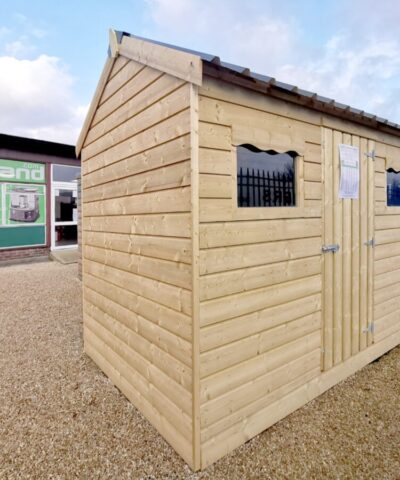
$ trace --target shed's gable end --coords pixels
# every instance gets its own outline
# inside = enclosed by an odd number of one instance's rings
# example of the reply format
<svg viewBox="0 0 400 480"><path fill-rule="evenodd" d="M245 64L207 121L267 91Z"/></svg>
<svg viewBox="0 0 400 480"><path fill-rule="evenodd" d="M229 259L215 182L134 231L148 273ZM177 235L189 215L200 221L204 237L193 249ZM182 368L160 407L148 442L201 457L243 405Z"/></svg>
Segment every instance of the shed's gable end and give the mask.
<svg viewBox="0 0 400 480"><path fill-rule="evenodd" d="M104 93L107 85L112 77L116 62L120 57L126 60L132 60L146 66L152 67L157 70L196 85L202 85L202 60L200 56L147 41L141 38L122 34L111 29L109 37L109 56L107 59L77 142L76 149L77 156L79 156L88 134L89 130L92 125L95 114L99 106L104 99Z"/></svg>

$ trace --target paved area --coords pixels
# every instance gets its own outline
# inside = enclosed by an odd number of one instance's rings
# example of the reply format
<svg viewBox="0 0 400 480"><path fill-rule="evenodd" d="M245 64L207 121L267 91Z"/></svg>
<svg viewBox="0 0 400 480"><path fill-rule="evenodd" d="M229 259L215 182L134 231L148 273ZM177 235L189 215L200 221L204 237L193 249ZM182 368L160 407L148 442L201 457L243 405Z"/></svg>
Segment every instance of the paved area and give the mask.
<svg viewBox="0 0 400 480"><path fill-rule="evenodd" d="M53 250L50 254L50 258L53 260L65 265L75 263L77 263L79 254L77 248L70 248L72 249Z"/></svg>
<svg viewBox="0 0 400 480"><path fill-rule="evenodd" d="M0 479L263 479L400 479L400 348L396 349L277 424L203 472L194 474L142 416L83 353L80 299L80 282L76 279L77 266L51 262L0 268Z"/></svg>

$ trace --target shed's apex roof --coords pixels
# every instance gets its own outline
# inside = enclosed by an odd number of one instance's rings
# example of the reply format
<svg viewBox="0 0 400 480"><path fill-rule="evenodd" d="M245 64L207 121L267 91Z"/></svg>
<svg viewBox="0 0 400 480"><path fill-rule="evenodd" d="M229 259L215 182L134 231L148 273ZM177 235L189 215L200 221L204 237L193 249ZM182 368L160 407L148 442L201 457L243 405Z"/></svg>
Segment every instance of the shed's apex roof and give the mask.
<svg viewBox="0 0 400 480"><path fill-rule="evenodd" d="M130 34L126 32L116 31L117 40L120 44L124 36L133 38L194 55L200 57L202 61L225 69L237 75L252 79L257 82L265 85L272 90L279 91L295 97L302 102L303 105L319 110L323 107L328 109L328 113L343 117L343 116L371 126L383 126L399 131L395 133L400 135L400 125L378 116L336 101L333 99L322 96L314 92L307 91L296 86L278 81L271 77L253 72L249 68L221 61L219 56L198 51Z"/></svg>

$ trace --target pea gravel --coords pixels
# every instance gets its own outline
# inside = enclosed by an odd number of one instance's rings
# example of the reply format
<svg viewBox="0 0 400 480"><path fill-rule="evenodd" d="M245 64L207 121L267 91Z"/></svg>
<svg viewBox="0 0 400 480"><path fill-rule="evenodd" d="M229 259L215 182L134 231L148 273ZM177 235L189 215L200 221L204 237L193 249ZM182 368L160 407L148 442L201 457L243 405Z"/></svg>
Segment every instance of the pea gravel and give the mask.
<svg viewBox="0 0 400 480"><path fill-rule="evenodd" d="M0 479L259 479L400 479L400 348L394 350L277 424L203 472L194 474L155 430L83 353L80 296L81 285L76 276L76 265L62 265L55 263L39 263L0 268Z"/></svg>

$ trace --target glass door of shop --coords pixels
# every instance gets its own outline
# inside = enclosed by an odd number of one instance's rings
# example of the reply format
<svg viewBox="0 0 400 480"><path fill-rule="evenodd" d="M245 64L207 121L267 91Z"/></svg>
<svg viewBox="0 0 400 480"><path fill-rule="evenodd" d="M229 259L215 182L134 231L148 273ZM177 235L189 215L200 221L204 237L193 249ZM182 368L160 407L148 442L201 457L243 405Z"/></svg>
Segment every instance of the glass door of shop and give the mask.
<svg viewBox="0 0 400 480"><path fill-rule="evenodd" d="M77 248L77 242L78 214L77 205L77 184L76 177L79 173L80 169L76 167L57 165L52 165L52 218L51 241L52 249Z"/></svg>

